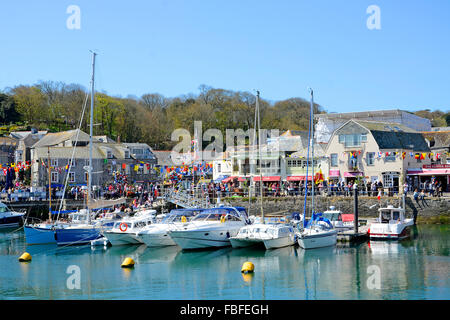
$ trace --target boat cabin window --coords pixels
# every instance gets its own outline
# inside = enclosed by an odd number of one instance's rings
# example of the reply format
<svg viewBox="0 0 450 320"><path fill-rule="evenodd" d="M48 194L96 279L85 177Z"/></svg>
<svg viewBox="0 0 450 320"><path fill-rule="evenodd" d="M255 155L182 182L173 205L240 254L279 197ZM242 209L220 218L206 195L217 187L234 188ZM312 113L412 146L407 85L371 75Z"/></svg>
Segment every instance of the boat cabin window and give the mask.
<svg viewBox="0 0 450 320"><path fill-rule="evenodd" d="M4 205L0 206L0 213L3 213L9 211L7 207L5 206L7 205Z"/></svg>
<svg viewBox="0 0 450 320"><path fill-rule="evenodd" d="M388 223L391 218L391 212L389 211L381 211L381 222L384 223Z"/></svg>
<svg viewBox="0 0 450 320"><path fill-rule="evenodd" d="M393 211L393 220L397 220L400 219L400 212L398 211Z"/></svg>

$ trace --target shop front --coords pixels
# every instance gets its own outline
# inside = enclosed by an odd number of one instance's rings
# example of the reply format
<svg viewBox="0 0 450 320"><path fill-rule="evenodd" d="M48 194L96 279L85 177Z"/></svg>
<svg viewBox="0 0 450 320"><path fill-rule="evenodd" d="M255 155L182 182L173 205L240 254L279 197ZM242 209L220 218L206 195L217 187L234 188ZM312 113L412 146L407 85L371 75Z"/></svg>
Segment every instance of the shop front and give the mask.
<svg viewBox="0 0 450 320"><path fill-rule="evenodd" d="M413 189L425 190L429 190L429 184L432 183L441 186L441 190L444 192L450 192L450 164L432 164L430 165L425 165L419 169L408 169L407 174L407 179L409 183Z"/></svg>
<svg viewBox="0 0 450 320"><path fill-rule="evenodd" d="M281 177L279 176L262 176L262 180L264 193L265 196L270 196L279 194L281 189ZM253 180L258 191L260 180L261 182L261 177L259 176L253 176Z"/></svg>
<svg viewBox="0 0 450 320"><path fill-rule="evenodd" d="M364 177L364 173L362 172L344 172L344 175L345 181L347 184L351 182L352 183L353 183L360 177Z"/></svg>
<svg viewBox="0 0 450 320"><path fill-rule="evenodd" d="M329 170L329 172L328 179L329 183L333 183L335 184L339 182L340 182L340 170L336 169L338 170Z"/></svg>

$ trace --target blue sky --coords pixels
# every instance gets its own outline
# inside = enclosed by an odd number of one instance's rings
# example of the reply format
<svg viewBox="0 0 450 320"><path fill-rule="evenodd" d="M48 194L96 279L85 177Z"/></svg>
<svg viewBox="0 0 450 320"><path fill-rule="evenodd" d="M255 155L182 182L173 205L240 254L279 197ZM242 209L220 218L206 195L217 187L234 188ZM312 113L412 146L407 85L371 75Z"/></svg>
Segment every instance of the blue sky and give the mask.
<svg viewBox="0 0 450 320"><path fill-rule="evenodd" d="M20 84L33 84L40 80L50 80L89 85L91 56L89 50L96 50L99 54L97 62L96 89L121 97L157 92L169 97L192 93L197 95L199 84L206 84L218 88L247 91L259 89L263 98L273 101L296 97L308 98L307 86L314 88L316 101L329 112L345 112L396 108L413 111L426 108L446 111L450 110L450 0L407 0L285 1L152 0L148 1L63 0L29 1L3 1L0 5L0 90ZM370 15L366 13L367 6L375 4L381 9L381 30L369 30L365 24ZM78 5L81 11L81 30L69 30L65 24L70 15L65 11L69 5Z"/></svg>

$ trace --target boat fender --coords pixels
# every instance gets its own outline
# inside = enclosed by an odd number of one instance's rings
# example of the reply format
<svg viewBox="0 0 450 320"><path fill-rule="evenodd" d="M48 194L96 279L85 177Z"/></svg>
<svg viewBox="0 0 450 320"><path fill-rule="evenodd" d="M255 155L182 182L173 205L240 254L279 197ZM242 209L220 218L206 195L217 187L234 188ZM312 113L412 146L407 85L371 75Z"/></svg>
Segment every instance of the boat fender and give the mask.
<svg viewBox="0 0 450 320"><path fill-rule="evenodd" d="M128 227L126 223L122 223L119 225L119 229L123 232L124 232L126 231Z"/></svg>

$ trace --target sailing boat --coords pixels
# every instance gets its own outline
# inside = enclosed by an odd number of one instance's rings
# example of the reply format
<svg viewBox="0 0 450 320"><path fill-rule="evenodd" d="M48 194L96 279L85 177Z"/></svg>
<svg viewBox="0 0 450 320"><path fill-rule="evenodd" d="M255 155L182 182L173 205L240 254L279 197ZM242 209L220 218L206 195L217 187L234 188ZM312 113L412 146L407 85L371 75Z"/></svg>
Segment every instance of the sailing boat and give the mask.
<svg viewBox="0 0 450 320"><path fill-rule="evenodd" d="M298 235L298 243L301 248L306 249L325 247L336 245L337 239L337 232L333 227L329 220L323 217L322 213L314 213L314 178L311 181L311 210L312 214L309 222L306 222L305 216L306 212L306 206L308 191L308 185L306 184L305 200L303 214L303 228ZM311 96L309 140L307 155L307 166L306 181L308 181L309 155L309 149L311 145L311 156L314 160L314 132L313 113L314 115L313 106L313 90L310 89ZM312 177L314 177L314 162L313 160L312 171Z"/></svg>
<svg viewBox="0 0 450 320"><path fill-rule="evenodd" d="M24 228L25 236L25 240L28 245L41 244L56 244L55 233L56 228L63 228L67 226L67 223L59 223L52 221L52 217L51 202L52 199L51 194L51 172L50 151L50 147L48 147L48 176L49 208L49 221L42 222L36 223L25 221Z"/></svg>
<svg viewBox="0 0 450 320"><path fill-rule="evenodd" d="M258 131L259 139L258 143L260 187L260 205L261 215L260 222L245 226L241 228L236 236L230 237L230 241L233 248L245 247L257 245L263 245L267 249L271 249L284 247L292 245L295 243L295 235L293 227L283 224L267 224L264 217L264 212L262 203L263 199L262 173L261 166L262 168L261 145L260 113L259 106L259 91L257 91L255 114L255 124L253 145L256 146L256 124L258 127Z"/></svg>
<svg viewBox="0 0 450 320"><path fill-rule="evenodd" d="M60 229L55 229L55 238L58 245L89 244L91 240L95 240L102 237L101 232L102 231L101 224L97 223L92 223L91 218L91 210L89 206L89 200L88 203L88 208L80 210L80 214L86 215L86 223L75 223ZM94 98L95 94L94 89L95 61L96 53L93 51L92 64L91 96L90 123L89 157L89 166L87 166L88 176L88 187L87 191L88 199L92 199L91 195L92 193L92 174L93 164L92 160L93 154L93 120Z"/></svg>

